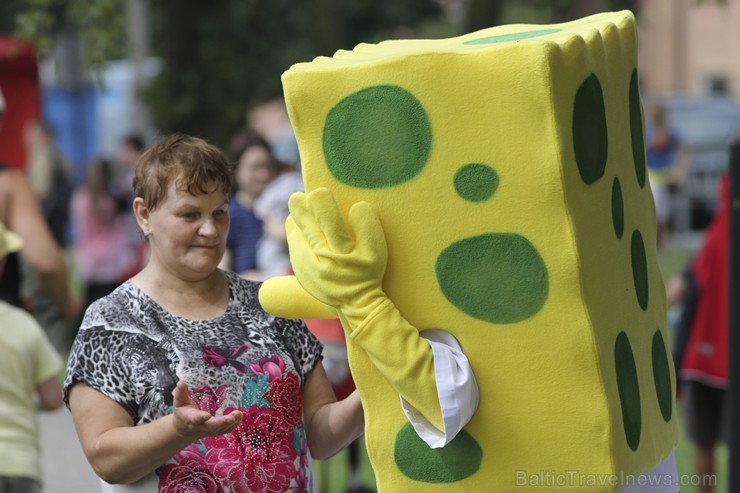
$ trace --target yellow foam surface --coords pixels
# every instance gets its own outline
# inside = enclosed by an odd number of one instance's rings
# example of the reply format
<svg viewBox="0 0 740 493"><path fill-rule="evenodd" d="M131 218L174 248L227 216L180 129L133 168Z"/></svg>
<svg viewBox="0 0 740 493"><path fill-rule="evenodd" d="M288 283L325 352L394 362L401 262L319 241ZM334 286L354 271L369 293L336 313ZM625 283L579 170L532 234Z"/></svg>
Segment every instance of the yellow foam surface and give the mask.
<svg viewBox="0 0 740 493"><path fill-rule="evenodd" d="M398 432L406 422L396 397L363 351L350 345L350 362L366 411L368 449L381 491L483 491L512 492L529 473L578 471L573 485L557 491L584 491L577 479L592 474L638 473L649 470L670 454L676 442L675 402L669 397L674 413L665 421L656 396L654 341L657 330L667 342L664 295L655 252L655 218L649 186L640 182L632 141L643 134L639 99L629 100L637 69L635 24L631 12L604 13L564 24L500 26L444 40L399 40L365 45L291 67L283 76L284 93L300 149L306 190L329 187L344 213L357 201L370 201L378 212L387 238L389 259L383 288L405 317L418 329L437 328L454 333L471 361L480 389L480 408L465 430L481 446L481 466L473 475L448 483L432 483L410 477L396 456ZM600 86L607 141L594 143L591 105L579 104L594 96L593 79ZM625 361L616 356L621 332L628 339L637 379L617 370ZM639 395L637 443L635 447L634 406L624 400ZM606 157L602 170L591 162L601 149ZM618 491L619 485L601 485L588 491ZM614 214L622 213L622 234L618 237ZM637 242L646 253L641 264ZM669 360L666 374L675 382ZM647 307L639 306L646 290Z"/></svg>

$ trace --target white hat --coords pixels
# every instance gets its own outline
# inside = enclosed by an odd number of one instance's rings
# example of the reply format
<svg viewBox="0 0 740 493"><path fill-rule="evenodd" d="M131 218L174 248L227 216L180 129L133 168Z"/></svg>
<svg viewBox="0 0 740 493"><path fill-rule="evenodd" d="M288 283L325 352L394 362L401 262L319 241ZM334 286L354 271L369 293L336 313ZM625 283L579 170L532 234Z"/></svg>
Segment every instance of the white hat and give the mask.
<svg viewBox="0 0 740 493"><path fill-rule="evenodd" d="M16 252L20 250L23 244L22 239L16 234L5 228L4 224L0 221L0 257L3 257L10 253Z"/></svg>

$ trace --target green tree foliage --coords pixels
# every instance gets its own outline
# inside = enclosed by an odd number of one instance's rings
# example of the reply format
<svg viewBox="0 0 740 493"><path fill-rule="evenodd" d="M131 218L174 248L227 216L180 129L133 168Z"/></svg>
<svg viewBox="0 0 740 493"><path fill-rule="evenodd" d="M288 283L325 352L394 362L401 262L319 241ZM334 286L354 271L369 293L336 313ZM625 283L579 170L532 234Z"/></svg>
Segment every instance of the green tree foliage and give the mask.
<svg viewBox="0 0 740 493"><path fill-rule="evenodd" d="M2 18L13 19L15 29L3 32L12 32L17 36L35 41L39 53L48 53L58 35L63 32L75 32L84 45L82 52L85 66L92 66L110 59L120 58L124 55L125 41L124 18L121 0L3 0Z"/></svg>
<svg viewBox="0 0 740 493"><path fill-rule="evenodd" d="M152 53L164 60L163 70L145 93L145 98L155 117L157 124L165 131L180 131L200 135L222 145L235 129L244 124L246 111L250 107L282 94L280 75L295 62L309 61L319 55L330 55L338 48L351 48L358 42L371 40L401 25L412 26L441 14L432 0L356 0L352 1L322 0L299 2L292 0L237 0L229 2L204 2L200 0L150 2L152 21Z"/></svg>
<svg viewBox="0 0 740 493"><path fill-rule="evenodd" d="M153 115L155 123L163 132L180 131L204 137L223 146L232 133L244 123L247 108L281 95L280 75L294 63L308 61L319 55L330 56L337 48L350 49L358 43L401 37L441 37L508 22L545 22L564 19L583 10L585 0L521 0L468 0L463 22L453 28L445 18L441 6L449 3L439 0L231 0L214 1L192 0L159 0L147 2L150 21L150 54L162 60L161 71L141 95ZM7 28L9 18L15 19L15 34L35 40L42 51L50 47L60 32L75 31L81 40L85 63L89 67L106 60L121 58L126 54L125 0L1 0L0 5L0 28ZM602 0L608 8L634 8L638 0ZM531 18L522 18L522 14L531 14Z"/></svg>

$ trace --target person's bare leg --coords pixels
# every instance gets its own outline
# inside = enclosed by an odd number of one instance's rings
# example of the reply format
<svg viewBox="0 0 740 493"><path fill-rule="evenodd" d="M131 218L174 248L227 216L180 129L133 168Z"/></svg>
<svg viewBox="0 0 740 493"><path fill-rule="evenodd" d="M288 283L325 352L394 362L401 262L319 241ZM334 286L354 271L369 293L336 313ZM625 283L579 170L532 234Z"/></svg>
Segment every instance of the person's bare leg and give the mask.
<svg viewBox="0 0 740 493"><path fill-rule="evenodd" d="M714 485L715 481L713 476L714 474L714 444L709 445L705 444L696 444L694 448L694 469L699 478L699 485L697 489L698 493L712 493L714 489Z"/></svg>

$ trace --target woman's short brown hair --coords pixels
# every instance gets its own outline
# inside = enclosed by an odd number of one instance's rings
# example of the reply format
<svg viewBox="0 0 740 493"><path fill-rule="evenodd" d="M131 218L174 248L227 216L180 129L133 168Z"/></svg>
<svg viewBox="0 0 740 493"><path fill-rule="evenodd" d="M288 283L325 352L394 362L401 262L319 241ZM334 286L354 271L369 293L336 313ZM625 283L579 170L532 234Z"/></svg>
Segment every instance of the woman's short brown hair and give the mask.
<svg viewBox="0 0 740 493"><path fill-rule="evenodd" d="M220 149L199 138L181 134L172 134L162 138L142 154L137 162L133 179L134 195L143 199L149 210L154 210L165 198L170 183L175 179L177 189L195 195L207 194L219 190L228 196L232 186L232 166L230 161Z"/></svg>

